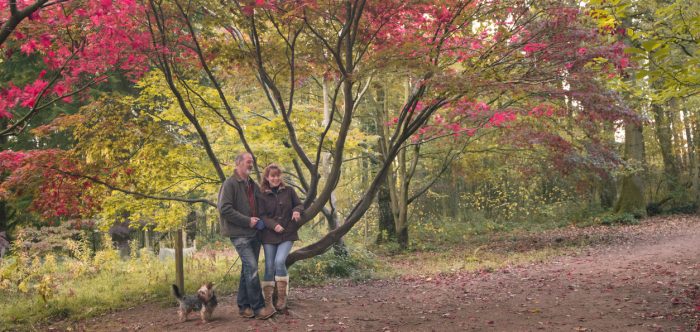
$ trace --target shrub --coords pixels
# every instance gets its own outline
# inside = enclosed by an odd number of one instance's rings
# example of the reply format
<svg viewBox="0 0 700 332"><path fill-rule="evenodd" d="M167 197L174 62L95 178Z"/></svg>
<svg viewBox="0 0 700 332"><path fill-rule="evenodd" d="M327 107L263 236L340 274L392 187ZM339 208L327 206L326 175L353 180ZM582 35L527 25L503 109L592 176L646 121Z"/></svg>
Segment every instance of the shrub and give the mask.
<svg viewBox="0 0 700 332"><path fill-rule="evenodd" d="M638 224L638 220L633 214L629 213L620 213L616 214L607 214L600 217L600 223L603 225L623 225Z"/></svg>
<svg viewBox="0 0 700 332"><path fill-rule="evenodd" d="M310 259L304 260L293 265L289 271L292 279L297 280L302 284L315 285L319 284L331 278L350 278L356 280L366 279L371 277L377 266L376 258L372 253L363 249L349 249L347 255L336 255L334 252L330 251Z"/></svg>

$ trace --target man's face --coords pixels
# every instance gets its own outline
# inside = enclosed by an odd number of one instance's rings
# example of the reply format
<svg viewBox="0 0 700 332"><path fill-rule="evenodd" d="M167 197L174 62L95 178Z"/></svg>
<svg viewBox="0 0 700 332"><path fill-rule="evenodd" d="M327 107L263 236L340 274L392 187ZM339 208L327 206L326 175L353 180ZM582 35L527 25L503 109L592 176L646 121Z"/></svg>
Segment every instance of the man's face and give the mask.
<svg viewBox="0 0 700 332"><path fill-rule="evenodd" d="M253 167L253 159L251 155L249 154L245 154L239 164L236 166L238 174L241 176L247 176L251 174Z"/></svg>

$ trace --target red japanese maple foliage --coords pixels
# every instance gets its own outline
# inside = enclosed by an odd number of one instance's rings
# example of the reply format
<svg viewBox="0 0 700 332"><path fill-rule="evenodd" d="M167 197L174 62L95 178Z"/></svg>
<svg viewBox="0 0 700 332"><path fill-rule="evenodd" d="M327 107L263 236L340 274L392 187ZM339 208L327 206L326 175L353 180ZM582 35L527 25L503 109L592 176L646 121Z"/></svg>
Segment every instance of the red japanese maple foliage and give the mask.
<svg viewBox="0 0 700 332"><path fill-rule="evenodd" d="M148 68L145 53L150 46L149 34L138 21L143 18L144 7L134 0L102 0L98 1L78 0L50 1L31 0L0 0L0 22L3 28L13 30L0 44L0 51L6 62L15 57L30 57L42 61L36 65L44 68L33 78L22 78L25 83L9 82L0 82L0 119L6 118L7 128L0 128L0 136L14 135L25 128L26 122L35 114L53 103L61 101L70 102L76 94L105 79L111 73L119 72L127 78L136 79ZM19 13L30 9L37 9L13 27L9 22L17 19Z"/></svg>
<svg viewBox="0 0 700 332"><path fill-rule="evenodd" d="M9 175L0 182L0 199L5 200L13 197L30 196L37 197L32 202L31 209L39 213L45 220L50 221L57 217L82 217L89 216L100 204L100 198L86 194L86 190L92 186L91 182L73 175L80 172L80 166L73 161L64 150L53 149L49 150L35 150L24 152L4 151L0 152L0 174L5 173Z"/></svg>
<svg viewBox="0 0 700 332"><path fill-rule="evenodd" d="M279 16L279 21L292 26L305 22L309 29L316 27L319 31L307 32L308 47L316 47L311 53L325 53L319 41L309 37L352 33L351 39L360 41L351 57L338 57L337 65L354 70L352 58L366 66L380 69L389 63L396 69L404 63L416 73L430 72L417 78L416 86L429 86L430 90L406 107L411 113L435 114L429 122L417 121L418 126L410 126L411 133L416 130L415 140L447 134L471 135L482 126L507 127L521 117L571 116L564 109L567 100L577 100L584 107L574 115L590 119L617 119L621 116L612 96L601 94L598 85L588 83L594 79L596 72L584 65L595 58L608 58L614 69L625 64L621 47L598 40L597 31L579 23L580 9L559 7L556 1L542 1L540 12L534 14L528 1L368 1L355 32L337 31L326 16L342 11L335 2L295 1L291 2L247 0L236 2L244 15L254 15L258 9ZM27 114L43 104L42 98L49 95L61 100L83 82L99 79L112 70L127 71L134 79L143 71L146 62L142 51L149 48L149 37L136 23L146 10L132 0L97 1L64 1L37 12L35 17L19 26L12 39L1 46L7 56L41 55L48 70L35 80L21 87L9 83L0 90L0 110L9 109L1 117L16 119L22 110ZM0 157L4 170L15 170L3 186L6 194L23 190L18 179L25 178L40 181L40 173L45 182L38 186L42 199L34 204L36 208L49 216L70 216L87 211L94 204L76 201L82 181L55 169L68 170L78 168L53 151L22 153L4 152ZM190 62L195 58L191 47L183 47L188 36L181 24L175 25L177 15L163 19L163 27L160 49L154 60L168 76L173 62L183 66L183 57ZM486 101L502 93L509 96L527 96L527 102L496 107ZM322 70L338 76L343 71L327 60ZM202 58L211 59L216 54L205 49ZM354 72L344 73L347 80L354 80ZM0 6L0 12L7 12L7 7ZM559 141L547 138L544 143Z"/></svg>
<svg viewBox="0 0 700 332"><path fill-rule="evenodd" d="M368 9L369 30L379 29L372 51L382 55L383 59L413 61L417 58L424 58L426 68L439 50L447 68L437 74L432 85L433 91L455 89L455 82L463 82L469 92L461 98L446 105L443 111L420 128L412 138L414 142L452 134L472 136L481 128L513 127L518 119L531 118L537 123L547 121L539 118L574 117L584 130L593 129L600 123L621 120L635 120L638 116L620 103L617 95L608 91L601 80L621 73L629 64L622 42L613 42L597 29L583 8L542 2L540 9L534 9L523 2L482 2L442 1L417 5L407 2L386 2ZM534 139L529 141L561 147L567 142L554 132L537 132L547 127L533 128L519 125L527 135L534 137L546 136L552 139ZM459 69L479 62L489 58L494 71L501 71L500 75ZM414 111L419 112L432 102L425 100L415 104ZM493 106L498 94L504 94L499 103L506 106ZM573 102L579 110L574 112L569 109ZM473 13L465 21L464 12ZM398 119L394 119L386 125L394 125ZM515 99L521 99L516 103L509 102ZM605 65L589 66L594 63ZM478 8L488 6L488 10Z"/></svg>
<svg viewBox="0 0 700 332"><path fill-rule="evenodd" d="M0 42L0 54L3 58L2 62L30 63L37 68L35 77L23 77L16 75L17 81L0 82L0 123L4 125L0 130L0 136L12 136L26 129L32 117L54 103L71 102L96 84L103 82L111 75L117 74L128 79L137 80L148 68L148 53L151 48L150 34L143 23L146 7L134 0L61 0L53 1L31 0L0 0L0 25L4 29ZM48 220L58 217L74 217L89 216L98 204L98 199L85 194L85 189L92 185L85 180L72 175L80 171L79 163L73 160L66 151L52 150L6 151L0 152L0 172L2 179L0 186L0 199L6 200L12 197L33 196L32 208Z"/></svg>

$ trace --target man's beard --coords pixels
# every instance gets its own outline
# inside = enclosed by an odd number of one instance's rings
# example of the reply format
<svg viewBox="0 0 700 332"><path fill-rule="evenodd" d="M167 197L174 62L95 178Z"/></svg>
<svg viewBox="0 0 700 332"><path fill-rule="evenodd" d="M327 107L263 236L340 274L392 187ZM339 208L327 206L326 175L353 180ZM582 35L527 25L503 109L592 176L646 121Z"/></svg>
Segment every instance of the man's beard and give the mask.
<svg viewBox="0 0 700 332"><path fill-rule="evenodd" d="M244 177L248 177L252 172L252 170L247 168L243 168L245 169L239 169L239 176Z"/></svg>

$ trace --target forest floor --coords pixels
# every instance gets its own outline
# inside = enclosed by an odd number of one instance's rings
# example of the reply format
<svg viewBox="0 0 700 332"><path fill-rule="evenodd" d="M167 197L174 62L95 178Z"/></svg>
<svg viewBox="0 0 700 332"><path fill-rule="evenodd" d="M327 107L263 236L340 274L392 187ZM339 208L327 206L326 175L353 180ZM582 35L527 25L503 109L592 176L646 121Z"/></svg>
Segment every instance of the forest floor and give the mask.
<svg viewBox="0 0 700 332"><path fill-rule="evenodd" d="M193 314L188 322L177 322L176 308L151 303L77 322L56 322L46 330L95 331L409 331L700 331L700 216L670 216L645 219L640 225L607 227L567 228L534 234L495 236L481 252L525 252L549 247L562 249L560 254L548 258L544 261L469 272L460 271L432 274L405 274L389 279L354 282L340 281L321 287L292 287L288 314L278 314L266 321L238 318L235 297L222 297L211 322L201 324ZM404 270L430 262L432 253L411 253L421 259L408 261L403 255L389 258L387 263Z"/></svg>

